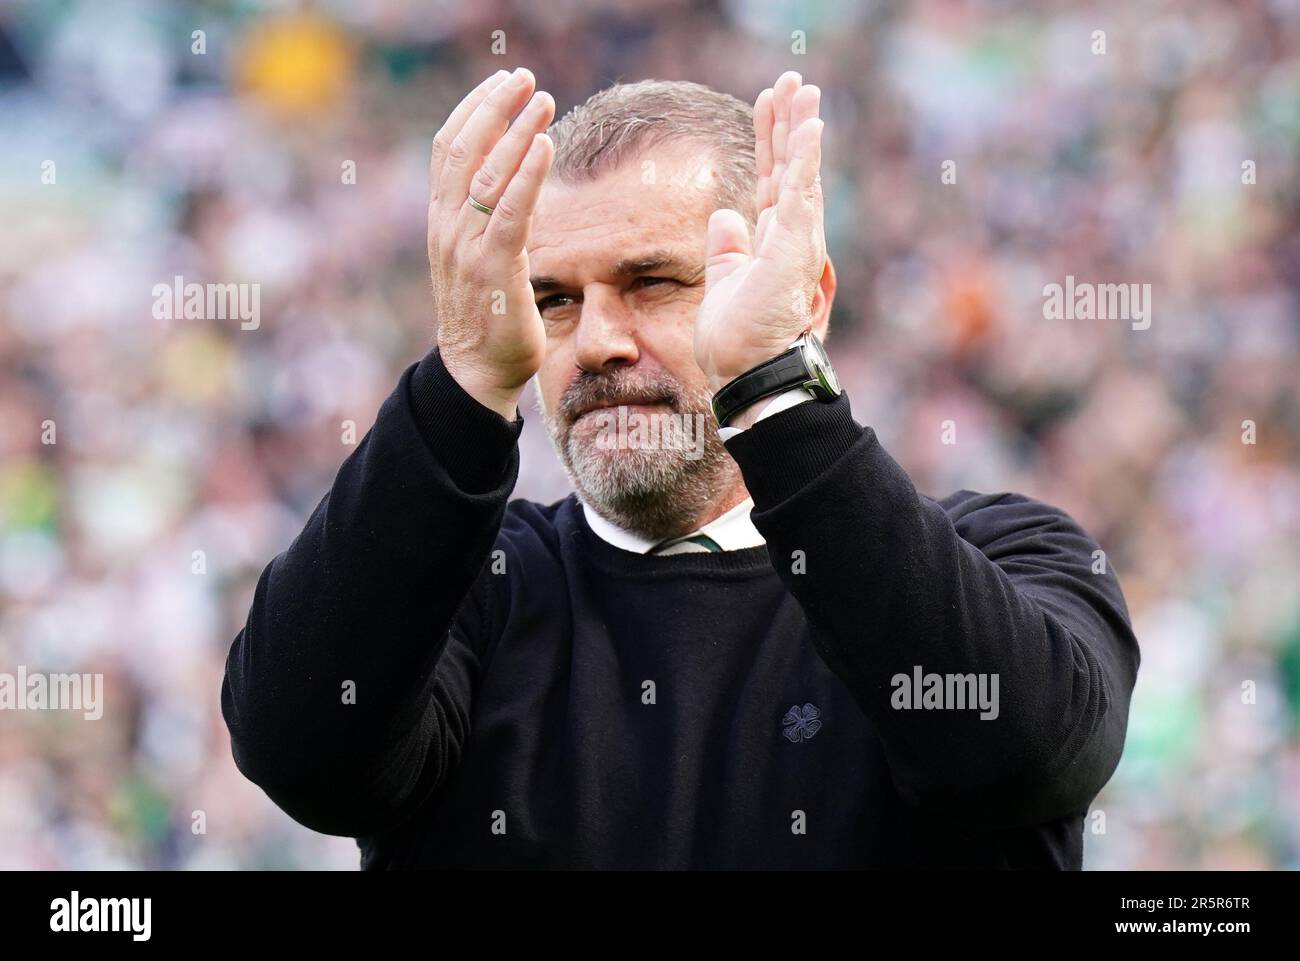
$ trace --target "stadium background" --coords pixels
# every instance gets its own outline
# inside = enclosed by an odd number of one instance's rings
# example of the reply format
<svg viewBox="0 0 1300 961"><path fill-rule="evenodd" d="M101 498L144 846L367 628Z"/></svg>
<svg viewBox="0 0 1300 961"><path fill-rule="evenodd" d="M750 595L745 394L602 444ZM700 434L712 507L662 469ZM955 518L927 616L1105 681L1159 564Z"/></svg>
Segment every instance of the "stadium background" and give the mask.
<svg viewBox="0 0 1300 961"><path fill-rule="evenodd" d="M1122 579L1144 653L1123 761L1088 822L1087 868L1300 868L1300 4L1293 0L1012 5L1004 2L493 2L0 2L0 670L104 672L107 708L98 722L59 712L0 712L0 868L356 868L355 844L300 829L235 771L217 701L223 662L261 568L292 539L346 455L343 421L364 432L401 370L429 347L432 329L424 239L428 142L451 108L483 75L527 64L564 111L613 79L680 78L704 82L749 101L787 67L823 89L828 243L841 280L829 346L860 420L871 423L924 492L1012 488L1064 506L1097 536ZM1153 284L1153 324L1044 319L1042 287L1076 279ZM260 328L223 320L155 320L151 290L181 274L187 281L261 284ZM527 405L519 495L550 502L568 492L537 415ZM957 444L939 442L943 421L956 422ZM43 421L57 424L57 443L41 443ZM1255 162L1257 183L1242 184L1242 161ZM505 56L491 53L494 30L504 30ZM1257 444L1242 443L1244 420L1256 424ZM950 159L958 181L940 182Z"/></svg>

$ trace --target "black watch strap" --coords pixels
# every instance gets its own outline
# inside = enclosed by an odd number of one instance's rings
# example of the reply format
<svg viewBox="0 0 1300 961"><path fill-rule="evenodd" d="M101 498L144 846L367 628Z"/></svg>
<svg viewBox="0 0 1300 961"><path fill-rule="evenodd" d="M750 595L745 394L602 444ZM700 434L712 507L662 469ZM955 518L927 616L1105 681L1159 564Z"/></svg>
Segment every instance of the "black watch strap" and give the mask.
<svg viewBox="0 0 1300 961"><path fill-rule="evenodd" d="M719 426L726 426L729 419L740 411L759 400L793 387L804 385L809 379L801 348L796 346L740 375L725 385L714 395L712 406Z"/></svg>

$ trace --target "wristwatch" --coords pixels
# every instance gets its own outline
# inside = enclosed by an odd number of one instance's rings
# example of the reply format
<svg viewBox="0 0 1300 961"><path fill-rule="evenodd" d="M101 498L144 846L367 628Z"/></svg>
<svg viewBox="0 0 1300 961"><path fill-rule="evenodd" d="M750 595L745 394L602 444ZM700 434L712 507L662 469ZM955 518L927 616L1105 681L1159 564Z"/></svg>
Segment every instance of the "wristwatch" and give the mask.
<svg viewBox="0 0 1300 961"><path fill-rule="evenodd" d="M821 341L810 329L786 351L738 376L726 384L713 396L712 407L720 427L726 427L729 419L758 400L797 387L805 388L815 399L828 403L841 395L842 390Z"/></svg>

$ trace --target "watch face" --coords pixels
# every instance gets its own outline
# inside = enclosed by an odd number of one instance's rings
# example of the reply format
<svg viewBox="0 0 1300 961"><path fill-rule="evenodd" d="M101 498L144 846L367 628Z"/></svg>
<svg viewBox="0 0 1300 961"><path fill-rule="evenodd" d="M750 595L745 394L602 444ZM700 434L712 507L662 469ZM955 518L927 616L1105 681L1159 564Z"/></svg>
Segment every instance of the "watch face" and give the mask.
<svg viewBox="0 0 1300 961"><path fill-rule="evenodd" d="M814 368L813 372L821 378L834 394L838 395L841 391L839 383L824 347L818 338L810 331L807 336L806 343L809 353L809 361Z"/></svg>

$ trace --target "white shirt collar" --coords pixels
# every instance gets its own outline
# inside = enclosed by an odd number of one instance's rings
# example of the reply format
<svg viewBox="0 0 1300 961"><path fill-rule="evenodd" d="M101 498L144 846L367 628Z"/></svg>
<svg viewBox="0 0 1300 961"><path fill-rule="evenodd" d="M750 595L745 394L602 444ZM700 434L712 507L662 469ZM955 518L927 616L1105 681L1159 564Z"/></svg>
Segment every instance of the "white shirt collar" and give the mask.
<svg viewBox="0 0 1300 961"><path fill-rule="evenodd" d="M753 499L748 497L733 508L684 537L702 533L708 535L725 551L763 546L766 542L752 522L750 515L753 507ZM645 554L663 541L650 541L639 534L625 530L602 517L585 502L581 502L585 518L593 531L605 541L623 550Z"/></svg>

